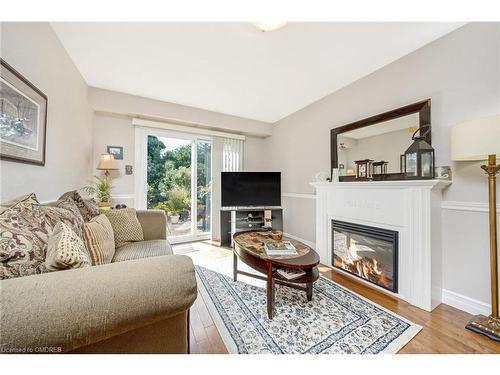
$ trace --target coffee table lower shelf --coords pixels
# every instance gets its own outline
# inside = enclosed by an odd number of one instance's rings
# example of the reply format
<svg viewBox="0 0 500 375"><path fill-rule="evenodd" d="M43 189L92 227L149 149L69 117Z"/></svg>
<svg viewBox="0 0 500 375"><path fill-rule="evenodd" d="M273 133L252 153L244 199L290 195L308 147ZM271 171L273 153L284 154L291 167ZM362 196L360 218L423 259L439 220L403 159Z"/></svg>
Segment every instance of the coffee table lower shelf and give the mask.
<svg viewBox="0 0 500 375"><path fill-rule="evenodd" d="M233 277L234 281L237 281L237 274L242 275L265 281L266 281L267 297L267 306L268 318L272 319L274 311L275 291L275 284L277 284L305 292L308 301L312 301L313 291L313 284L319 277L319 271L317 266L309 269L304 269L307 275L291 280L286 279L277 272L277 268L269 264L269 269L267 270L256 269L255 265L250 265L259 272L267 274L267 276L255 274L239 270L237 269L238 256L233 252Z"/></svg>

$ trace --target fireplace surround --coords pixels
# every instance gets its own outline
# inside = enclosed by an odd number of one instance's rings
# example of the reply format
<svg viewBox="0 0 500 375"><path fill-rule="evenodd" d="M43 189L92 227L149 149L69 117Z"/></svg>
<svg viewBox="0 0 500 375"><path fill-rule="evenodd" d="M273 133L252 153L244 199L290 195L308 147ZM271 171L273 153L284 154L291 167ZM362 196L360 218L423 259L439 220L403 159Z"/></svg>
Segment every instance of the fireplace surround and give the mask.
<svg viewBox="0 0 500 375"><path fill-rule="evenodd" d="M332 266L395 293L398 291L398 233L397 231L336 220L332 220Z"/></svg>
<svg viewBox="0 0 500 375"><path fill-rule="evenodd" d="M399 298L427 311L431 311L442 302L442 254L441 231L441 212L442 190L452 182L446 180L428 180L341 182L314 182L310 184L316 188L316 251L320 256L321 263L332 266L332 220L335 220L384 229L398 232L397 279L397 291L393 292L349 273L342 273L367 285Z"/></svg>

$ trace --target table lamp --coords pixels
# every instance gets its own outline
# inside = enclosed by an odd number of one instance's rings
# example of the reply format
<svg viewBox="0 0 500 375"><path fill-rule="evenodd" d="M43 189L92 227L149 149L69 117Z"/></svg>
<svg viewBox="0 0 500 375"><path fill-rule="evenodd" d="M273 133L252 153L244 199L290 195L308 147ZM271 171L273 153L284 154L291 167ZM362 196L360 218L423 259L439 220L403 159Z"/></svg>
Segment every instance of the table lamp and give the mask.
<svg viewBox="0 0 500 375"><path fill-rule="evenodd" d="M112 154L105 153L101 154L100 159L98 165L96 169L99 170L103 170L105 171L105 175L107 178L110 174L109 171L112 170L117 170L119 169L117 164Z"/></svg>
<svg viewBox="0 0 500 375"><path fill-rule="evenodd" d="M491 299L491 314L487 317L483 315L477 315L472 318L466 326L467 329L483 334L496 341L500 341L500 321L498 309L498 277L497 254L496 196L496 176L500 169L500 165L497 165L497 159L500 159L500 115L467 122L456 125L452 128L451 135L451 148L452 160L459 161L472 161L487 160L489 164L480 166L488 174L489 188L489 219L490 253Z"/></svg>

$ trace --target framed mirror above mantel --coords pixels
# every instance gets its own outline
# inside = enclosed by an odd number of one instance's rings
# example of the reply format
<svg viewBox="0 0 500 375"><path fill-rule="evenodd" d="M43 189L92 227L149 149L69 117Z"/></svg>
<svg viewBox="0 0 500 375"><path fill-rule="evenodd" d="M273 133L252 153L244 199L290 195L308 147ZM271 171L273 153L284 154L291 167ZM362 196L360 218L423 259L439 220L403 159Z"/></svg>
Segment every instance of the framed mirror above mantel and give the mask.
<svg viewBox="0 0 500 375"><path fill-rule="evenodd" d="M431 139L430 125L431 121L431 100L428 99L357 121L346 125L331 129L331 169L333 178L333 170L337 167L340 181L368 181L426 179L423 177L417 177L405 172L405 152L412 143L412 135L419 132L422 139L430 145ZM367 168L371 168L369 174ZM366 171L363 175L360 171Z"/></svg>

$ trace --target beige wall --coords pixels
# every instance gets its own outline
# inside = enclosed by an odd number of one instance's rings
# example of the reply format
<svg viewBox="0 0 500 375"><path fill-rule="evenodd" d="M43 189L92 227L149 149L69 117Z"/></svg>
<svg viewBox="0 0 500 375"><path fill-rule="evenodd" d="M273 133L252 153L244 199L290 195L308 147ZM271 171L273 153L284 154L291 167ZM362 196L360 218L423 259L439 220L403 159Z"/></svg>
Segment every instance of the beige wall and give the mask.
<svg viewBox="0 0 500 375"><path fill-rule="evenodd" d="M1 57L48 96L46 159L45 167L1 160L0 164L1 174L0 202L29 192L36 192L39 200L44 201L55 199L63 192L84 186L88 181L91 174L92 126L91 111L88 105L87 88L86 84L48 23L2 23L1 44Z"/></svg>
<svg viewBox="0 0 500 375"><path fill-rule="evenodd" d="M265 158L266 156L265 143L265 139L247 136L244 145L244 162L243 169L246 171L261 171L265 169L266 162Z"/></svg>
<svg viewBox="0 0 500 375"><path fill-rule="evenodd" d="M283 170L284 185L287 192L313 192L313 188L308 185L318 171L328 172L330 167L330 148L329 129L427 98L432 98L433 145L436 149L437 165L449 165L453 167L455 184L446 192L446 199L453 200L485 201L482 175L476 173L478 164L450 163L449 129L455 123L497 113L499 109L500 71L499 35L500 23L477 23L467 25L334 93L281 120L274 125L273 135L267 142L274 152L271 161Z"/></svg>
<svg viewBox="0 0 500 375"><path fill-rule="evenodd" d="M453 172L453 185L444 192L444 200L466 202L487 202L487 188L485 176L479 168L480 163L456 163L450 161L450 127L455 123L500 113L500 23L472 23L459 29L293 114L275 124L272 137L266 140L267 151L273 150L266 168L282 171L283 193L315 193L309 183L318 171L328 172L330 167L330 149L329 130L333 128L427 98L432 98L433 145L436 150L437 165L451 165ZM445 289L486 303L490 302L488 276L487 213L458 210L443 210L444 241L444 267L443 284ZM314 243L314 211L309 200L291 197L284 199L285 211L285 232L301 236Z"/></svg>
<svg viewBox="0 0 500 375"><path fill-rule="evenodd" d="M99 161L100 154L107 152L107 146L123 146L124 159L116 161L119 167L119 171L112 171L113 185L112 195L130 195L134 193L134 175L125 175L125 166L128 164L134 166L134 129L131 119L124 116L107 114L96 112L93 117L94 136L93 143L93 167L95 168ZM94 169L94 174L101 174L101 172ZM125 203L131 204L130 199L127 198Z"/></svg>
<svg viewBox="0 0 500 375"><path fill-rule="evenodd" d="M124 161L117 161L120 170L112 173L114 188L112 194L115 198L112 203L124 203L128 205L133 205L134 185L134 175L125 175L124 169L126 164L133 165L135 174L134 134L133 117L141 117L166 121L174 121L181 124L194 124L202 128L212 129L236 133L245 134L246 138L244 149L244 170L260 170L264 159L264 140L253 135L270 135L272 129L270 124L190 107L104 90L94 88L90 88L89 96L92 108L96 111L93 118L94 141L93 146L93 168L97 166L100 154L106 151L106 145L124 146Z"/></svg>
<svg viewBox="0 0 500 375"><path fill-rule="evenodd" d="M98 111L146 118L173 122L186 123L190 125L198 125L205 128L220 129L237 133L243 133L258 136L267 136L271 135L272 127L269 123L239 117L187 106L155 100L137 96L106 90L90 87L89 90L89 99L92 107Z"/></svg>

